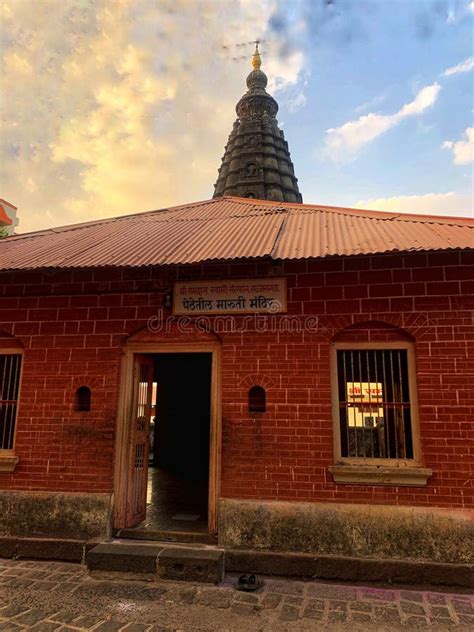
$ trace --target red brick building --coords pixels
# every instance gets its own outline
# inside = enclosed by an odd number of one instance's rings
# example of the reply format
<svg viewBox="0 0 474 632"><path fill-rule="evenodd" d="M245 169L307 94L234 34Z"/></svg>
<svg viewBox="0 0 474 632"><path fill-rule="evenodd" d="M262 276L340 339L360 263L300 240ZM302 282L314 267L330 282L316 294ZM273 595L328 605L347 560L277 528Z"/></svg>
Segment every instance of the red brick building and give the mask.
<svg viewBox="0 0 474 632"><path fill-rule="evenodd" d="M61 537L78 540L101 539L116 534L145 537L168 531L215 534L225 547L461 562L472 560L474 417L474 220L418 216L225 197L186 206L9 237L0 243L0 441L0 533L4 535Z"/></svg>

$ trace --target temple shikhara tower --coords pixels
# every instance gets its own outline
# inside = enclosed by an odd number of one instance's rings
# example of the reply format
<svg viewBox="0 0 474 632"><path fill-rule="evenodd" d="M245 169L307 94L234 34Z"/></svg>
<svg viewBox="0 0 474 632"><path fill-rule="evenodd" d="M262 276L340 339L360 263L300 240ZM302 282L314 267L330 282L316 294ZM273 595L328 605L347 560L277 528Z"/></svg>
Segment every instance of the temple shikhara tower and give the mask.
<svg viewBox="0 0 474 632"><path fill-rule="evenodd" d="M283 131L279 129L277 120L278 104L266 90L268 80L261 68L261 59L257 44L252 60L253 69L247 78L248 90L237 103L236 110L238 117L234 124L227 143L216 183L213 197L232 196L301 203L302 199L294 172L287 141L284 137Z"/></svg>

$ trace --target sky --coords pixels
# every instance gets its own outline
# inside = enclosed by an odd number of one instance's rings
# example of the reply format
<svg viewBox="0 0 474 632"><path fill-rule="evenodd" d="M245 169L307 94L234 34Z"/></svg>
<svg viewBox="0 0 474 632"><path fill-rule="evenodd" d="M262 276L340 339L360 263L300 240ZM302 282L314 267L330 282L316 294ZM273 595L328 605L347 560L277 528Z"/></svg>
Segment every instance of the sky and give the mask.
<svg viewBox="0 0 474 632"><path fill-rule="evenodd" d="M469 0L85 0L4 0L1 6L1 72L0 196L18 207L21 232L156 209L211 198L224 147L236 116L235 105L244 92L255 38L261 39L262 68L269 77L269 89L280 105L278 119L287 139L305 203L446 215L473 216L474 107L473 94L474 51L473 46L474 3Z"/></svg>

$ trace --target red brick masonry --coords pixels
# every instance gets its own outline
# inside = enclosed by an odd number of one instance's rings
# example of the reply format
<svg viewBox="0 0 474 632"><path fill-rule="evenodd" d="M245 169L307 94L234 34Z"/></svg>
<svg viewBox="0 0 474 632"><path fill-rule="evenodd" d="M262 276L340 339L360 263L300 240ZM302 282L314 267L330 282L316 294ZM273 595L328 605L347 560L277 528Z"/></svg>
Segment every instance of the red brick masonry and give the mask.
<svg viewBox="0 0 474 632"><path fill-rule="evenodd" d="M237 498L369 503L473 509L474 431L474 252L451 252L342 257L287 263L273 273L287 277L289 315L316 316L309 331L267 331L221 332L223 369L223 464L221 496ZM163 296L177 279L262 277L270 273L271 263L253 262L150 269L105 269L47 272L0 273L0 334L13 335L26 347L15 453L21 458L13 474L0 474L0 489L100 492L113 490L114 431L117 408L122 345L129 336L142 328L162 310ZM348 326L369 321L392 326L391 330L379 325L362 326L351 334L363 340L372 335L409 336L415 341L421 442L424 466L434 469L427 486L417 488L335 485L326 467L333 463L333 425L331 409L329 361L330 341ZM267 413L251 419L247 412L247 392L251 384L261 384L267 388ZM92 412L73 412L74 392L82 384L92 389Z"/></svg>

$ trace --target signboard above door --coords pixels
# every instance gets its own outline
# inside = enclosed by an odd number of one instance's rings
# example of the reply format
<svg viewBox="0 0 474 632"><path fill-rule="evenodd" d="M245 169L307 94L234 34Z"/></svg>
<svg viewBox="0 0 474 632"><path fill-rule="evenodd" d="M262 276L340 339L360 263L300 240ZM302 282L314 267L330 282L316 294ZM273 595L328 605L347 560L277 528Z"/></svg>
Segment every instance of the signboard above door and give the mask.
<svg viewBox="0 0 474 632"><path fill-rule="evenodd" d="M264 314L282 313L287 311L287 301L286 278L271 278L259 279L243 279L220 281L207 281L175 282L173 294L173 314L178 315L231 314L266 313Z"/></svg>

